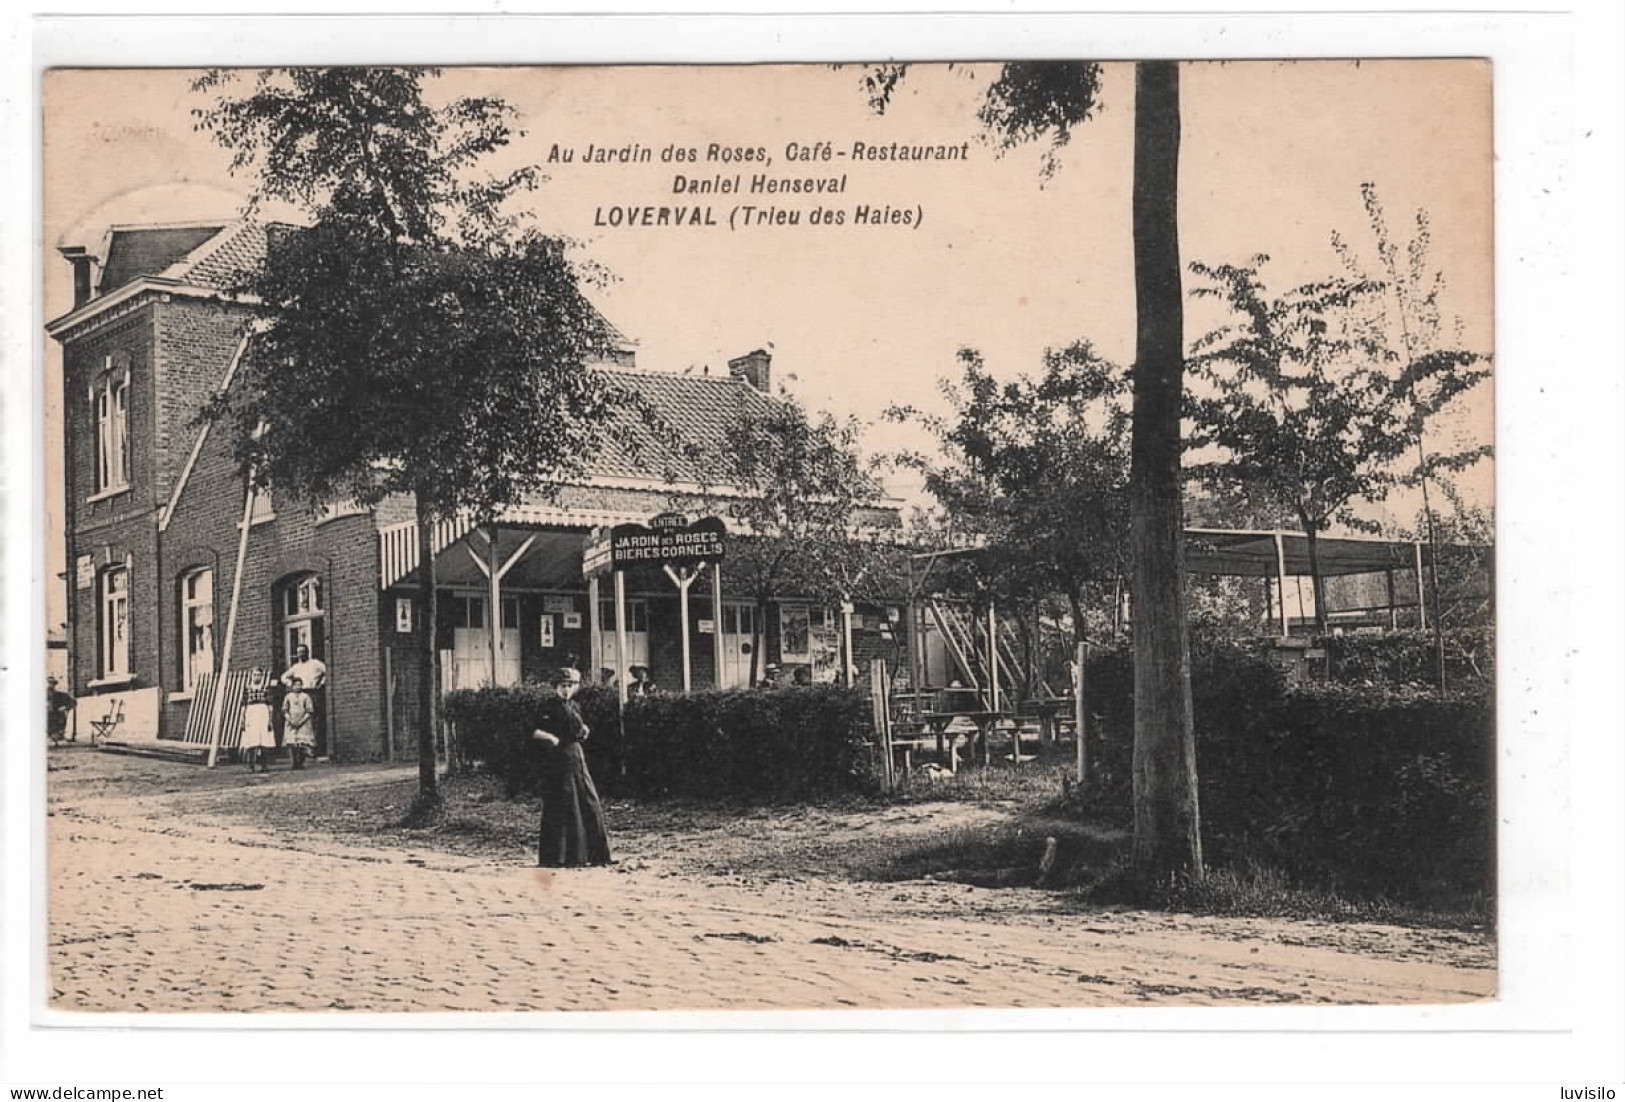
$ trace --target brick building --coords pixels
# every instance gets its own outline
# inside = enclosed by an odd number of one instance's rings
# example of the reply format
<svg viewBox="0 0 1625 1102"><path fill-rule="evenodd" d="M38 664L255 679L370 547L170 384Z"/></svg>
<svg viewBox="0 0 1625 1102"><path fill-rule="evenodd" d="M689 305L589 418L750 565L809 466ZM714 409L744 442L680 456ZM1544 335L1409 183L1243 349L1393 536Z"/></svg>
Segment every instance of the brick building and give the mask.
<svg viewBox="0 0 1625 1102"><path fill-rule="evenodd" d="M247 342L244 311L228 290L264 254L265 229L249 222L112 227L94 254L85 246L64 247L74 283L73 309L46 327L64 356L64 471L71 682L88 718L117 703L128 736L178 739L198 732L223 643L248 495L225 432L198 420L209 397L231 385ZM254 498L230 663L233 672L258 667L281 673L301 644L329 667L319 750L345 760L401 756L414 747L418 550L411 499L314 511L272 492ZM494 529L458 521L442 525L433 542L439 588L436 634L443 688L515 683L571 661L589 671L618 666L614 600L583 572L583 554L596 528L700 509L728 489L709 487L691 452L597 456L585 478L503 514ZM838 612L789 594L762 609L729 588L725 563L717 585L695 586L688 622L693 687L742 686L765 661L832 678L841 624ZM630 341L598 369L614 372L702 454L711 453L743 413L767 407L771 374L769 354L758 350L732 361L727 377L639 371ZM664 689L682 684L678 593L663 574L629 571L626 589L626 665L645 665ZM858 608L852 618L853 659L895 655L904 642L897 608ZM877 505L863 520L878 527L896 526L896 509Z"/></svg>

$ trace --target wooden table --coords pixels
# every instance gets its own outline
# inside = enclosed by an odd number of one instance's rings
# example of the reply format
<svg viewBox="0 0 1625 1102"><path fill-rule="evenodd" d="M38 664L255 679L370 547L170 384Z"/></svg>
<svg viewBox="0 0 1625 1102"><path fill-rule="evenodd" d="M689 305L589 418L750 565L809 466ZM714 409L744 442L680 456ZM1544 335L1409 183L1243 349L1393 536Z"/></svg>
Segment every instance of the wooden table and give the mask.
<svg viewBox="0 0 1625 1102"><path fill-rule="evenodd" d="M951 771L957 771L957 756L951 744L945 744L946 729L955 719L963 718L971 722L976 728L977 733L972 745L973 760L979 755L982 764L989 764L991 759L990 736L999 723L1013 719L1014 713L1002 711L955 711L922 713L920 719L936 737L938 753L946 756ZM1016 729L1017 752L1014 760L1019 764L1019 728Z"/></svg>
<svg viewBox="0 0 1625 1102"><path fill-rule="evenodd" d="M1040 741L1052 743L1059 740L1059 720L1062 715L1071 711L1073 704L1071 697L1060 696L1056 697L1037 698L1021 703L1021 714L1032 715L1038 720Z"/></svg>

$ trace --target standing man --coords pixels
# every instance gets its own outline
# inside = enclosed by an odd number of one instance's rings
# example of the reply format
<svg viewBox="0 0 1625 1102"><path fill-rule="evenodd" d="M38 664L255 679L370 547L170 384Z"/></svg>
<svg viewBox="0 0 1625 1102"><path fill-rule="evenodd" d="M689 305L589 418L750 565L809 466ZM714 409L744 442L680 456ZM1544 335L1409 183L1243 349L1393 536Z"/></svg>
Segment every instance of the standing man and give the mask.
<svg viewBox="0 0 1625 1102"><path fill-rule="evenodd" d="M68 713L74 709L76 701L71 695L60 689L58 677L52 676L48 677L46 700L49 738L52 743L61 743L66 735ZM76 741L76 735L68 741Z"/></svg>
<svg viewBox="0 0 1625 1102"><path fill-rule="evenodd" d="M281 676L279 680L284 687L290 689L296 681L308 696L313 710L314 745L321 751L332 752L326 741L325 721L327 712L326 697L327 668L320 659L312 658L308 645L298 645L295 660ZM319 751L313 749L312 757Z"/></svg>

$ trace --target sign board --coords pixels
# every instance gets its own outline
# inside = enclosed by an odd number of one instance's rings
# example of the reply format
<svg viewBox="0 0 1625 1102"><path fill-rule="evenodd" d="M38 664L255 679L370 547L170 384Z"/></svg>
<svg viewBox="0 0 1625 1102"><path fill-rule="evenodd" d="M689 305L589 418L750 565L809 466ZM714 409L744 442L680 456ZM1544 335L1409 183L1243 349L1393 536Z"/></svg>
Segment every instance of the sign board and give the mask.
<svg viewBox="0 0 1625 1102"><path fill-rule="evenodd" d="M609 569L611 565L611 542L608 536L602 535L600 530L595 530L594 536L585 549L583 555L583 576L590 577Z"/></svg>
<svg viewBox="0 0 1625 1102"><path fill-rule="evenodd" d="M634 524L617 525L611 531L611 565L617 569L639 564L678 566L720 561L724 556L725 525L720 518L709 517L678 527L652 527Z"/></svg>
<svg viewBox="0 0 1625 1102"><path fill-rule="evenodd" d="M397 633L410 634L413 630L413 606L411 598L397 598L395 604L395 629Z"/></svg>
<svg viewBox="0 0 1625 1102"><path fill-rule="evenodd" d="M539 619L539 645L543 648L552 648L555 644L555 633L554 629L555 619L553 614L542 614Z"/></svg>
<svg viewBox="0 0 1625 1102"><path fill-rule="evenodd" d="M701 634L711 634L715 632L714 620L708 619L701 619L697 621L697 631Z"/></svg>
<svg viewBox="0 0 1625 1102"><path fill-rule="evenodd" d="M545 595L543 599L543 612L553 614L568 614L575 610L574 598L566 595Z"/></svg>
<svg viewBox="0 0 1625 1102"><path fill-rule="evenodd" d="M94 559L92 555L85 554L77 556L76 563L76 584L78 589L88 589L93 586L95 572Z"/></svg>
<svg viewBox="0 0 1625 1102"><path fill-rule="evenodd" d="M562 614L563 616L563 626L565 629L578 630L583 626L582 619L582 614L578 612L566 612Z"/></svg>

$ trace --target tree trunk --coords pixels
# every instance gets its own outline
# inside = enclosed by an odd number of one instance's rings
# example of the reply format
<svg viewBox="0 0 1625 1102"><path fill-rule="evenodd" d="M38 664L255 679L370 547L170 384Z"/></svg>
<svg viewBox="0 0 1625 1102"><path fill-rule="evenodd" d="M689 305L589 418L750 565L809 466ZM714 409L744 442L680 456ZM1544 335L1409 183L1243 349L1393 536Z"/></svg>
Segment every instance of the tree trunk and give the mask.
<svg viewBox="0 0 1625 1102"><path fill-rule="evenodd" d="M1181 484L1181 415L1184 344L1182 286L1178 243L1177 188L1180 133L1179 74L1176 62L1137 62L1133 202L1137 340L1133 387L1131 470L1131 521L1135 731L1133 752L1134 872L1141 887L1162 886L1177 875L1199 880L1203 875L1190 684L1190 666L1185 589Z"/></svg>
<svg viewBox="0 0 1625 1102"><path fill-rule="evenodd" d="M1087 630L1082 603L1081 594L1077 589L1068 589L1066 594L1073 617L1074 635L1073 641L1075 646L1087 642Z"/></svg>
<svg viewBox="0 0 1625 1102"><path fill-rule="evenodd" d="M418 664L419 680L419 698L418 735L420 786L418 801L420 805L431 805L439 801L435 748L438 725L438 685L436 677L436 626L437 620L436 573L432 541L433 521L422 495L418 493L416 503L416 522L419 556L420 605L421 609Z"/></svg>
<svg viewBox="0 0 1625 1102"><path fill-rule="evenodd" d="M1328 633L1324 583L1318 560L1318 524L1300 513L1300 521L1306 536L1307 549L1312 585L1312 594L1315 606L1315 628L1317 637L1324 638Z"/></svg>

